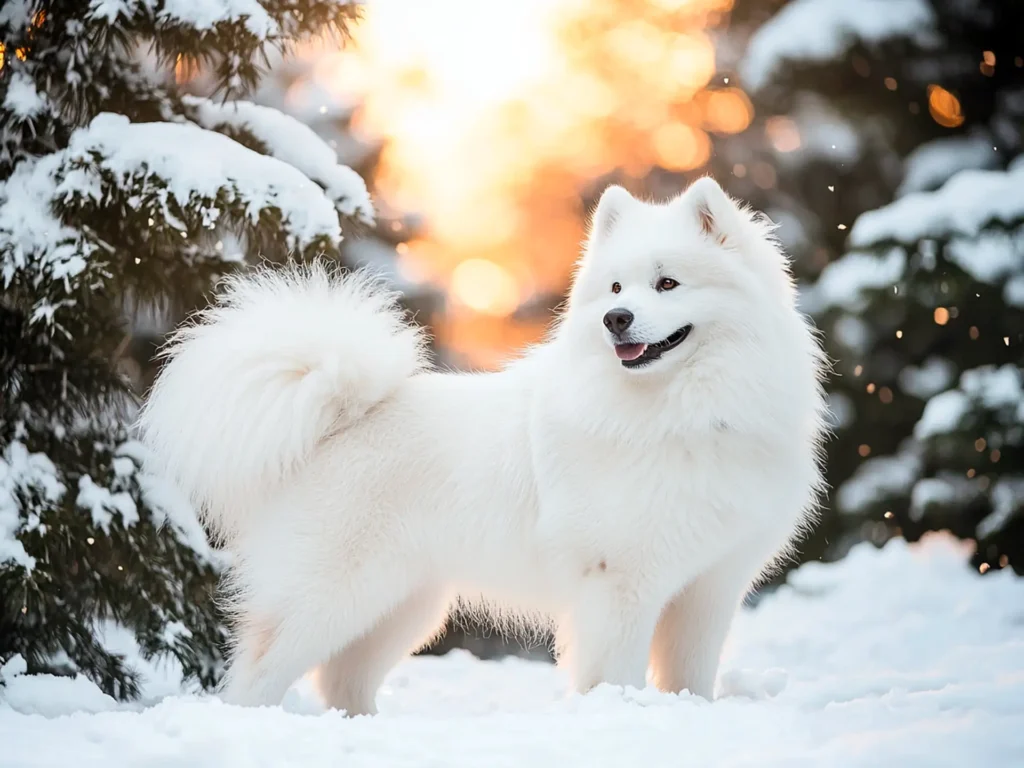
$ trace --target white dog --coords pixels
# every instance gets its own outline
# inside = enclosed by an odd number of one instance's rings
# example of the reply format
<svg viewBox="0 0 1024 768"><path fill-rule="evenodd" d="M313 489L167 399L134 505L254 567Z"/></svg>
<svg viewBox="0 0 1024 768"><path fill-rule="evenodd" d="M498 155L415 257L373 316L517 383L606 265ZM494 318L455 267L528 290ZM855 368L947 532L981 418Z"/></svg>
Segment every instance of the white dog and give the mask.
<svg viewBox="0 0 1024 768"><path fill-rule="evenodd" d="M177 334L140 422L159 469L175 477L233 553L237 642L224 693L226 701L250 705L278 703L293 681L315 666L326 702L351 714L375 712L375 693L385 674L405 655L436 636L456 598L497 609L498 616L548 616L555 628L560 661L581 693L602 682L644 687L649 669L657 687L712 697L719 655L735 610L752 583L771 568L814 514L822 484L819 454L824 432L821 352L814 332L797 309L788 263L765 220L739 207L708 177L666 205L640 203L619 187L608 188L599 202L565 313L547 341L495 374L428 372L419 333L405 321L391 296L363 276L333 277L321 266L250 272L230 280L218 303Z"/></svg>

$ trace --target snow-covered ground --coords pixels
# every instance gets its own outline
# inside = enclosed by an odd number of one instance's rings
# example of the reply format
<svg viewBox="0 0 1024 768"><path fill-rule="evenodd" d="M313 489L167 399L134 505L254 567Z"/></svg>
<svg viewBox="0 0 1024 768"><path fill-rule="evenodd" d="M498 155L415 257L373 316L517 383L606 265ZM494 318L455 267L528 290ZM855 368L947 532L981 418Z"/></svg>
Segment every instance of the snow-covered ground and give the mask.
<svg viewBox="0 0 1024 768"><path fill-rule="evenodd" d="M394 671L378 698L381 715L351 719L321 709L304 682L294 688L282 708L244 709L226 706L214 698L175 694L147 706L119 706L84 681L15 676L17 663L3 671L8 686L0 696L0 763L5 768L37 766L162 766L236 768L242 766L446 766L707 766L952 767L1024 765L1024 582L1007 571L980 576L966 565L966 546L935 534L919 546L893 540L881 551L862 544L838 565L804 565L784 587L739 616L725 654L718 701L710 703L693 698L602 686L585 697L567 695L563 677L547 664L516 659L483 663L464 653L411 660ZM157 673L150 684L150 695L166 694L168 680Z"/></svg>

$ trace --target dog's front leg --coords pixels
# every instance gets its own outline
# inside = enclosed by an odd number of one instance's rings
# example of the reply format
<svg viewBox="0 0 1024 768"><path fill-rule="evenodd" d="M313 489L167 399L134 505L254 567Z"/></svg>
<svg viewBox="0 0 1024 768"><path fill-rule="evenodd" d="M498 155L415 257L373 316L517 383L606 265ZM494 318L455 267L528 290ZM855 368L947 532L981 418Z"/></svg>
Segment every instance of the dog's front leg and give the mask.
<svg viewBox="0 0 1024 768"><path fill-rule="evenodd" d="M560 623L558 631L559 663L568 670L575 690L583 694L600 683L644 688L652 640L661 605L640 599L636 589L627 589L602 575L584 583L575 603Z"/></svg>
<svg viewBox="0 0 1024 768"><path fill-rule="evenodd" d="M743 553L724 560L696 578L671 600L665 608L658 623L651 650L652 677L654 684L662 690L675 693L685 690L710 700L713 696L721 652L734 616L758 570L763 566L763 559L745 557Z"/></svg>

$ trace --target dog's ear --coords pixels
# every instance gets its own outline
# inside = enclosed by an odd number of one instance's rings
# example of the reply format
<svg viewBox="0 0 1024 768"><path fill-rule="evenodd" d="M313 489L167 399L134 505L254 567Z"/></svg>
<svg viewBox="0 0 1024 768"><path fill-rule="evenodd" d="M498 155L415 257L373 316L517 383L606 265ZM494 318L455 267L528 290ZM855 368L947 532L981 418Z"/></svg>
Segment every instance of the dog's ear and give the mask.
<svg viewBox="0 0 1024 768"><path fill-rule="evenodd" d="M592 216L589 238L591 242L599 241L611 233L627 208L637 202L626 189L617 185L611 185L604 191Z"/></svg>
<svg viewBox="0 0 1024 768"><path fill-rule="evenodd" d="M735 203L712 177L702 177L691 185L674 203L685 211L685 214L693 218L703 235L721 245L727 245L731 239L738 237L744 216Z"/></svg>

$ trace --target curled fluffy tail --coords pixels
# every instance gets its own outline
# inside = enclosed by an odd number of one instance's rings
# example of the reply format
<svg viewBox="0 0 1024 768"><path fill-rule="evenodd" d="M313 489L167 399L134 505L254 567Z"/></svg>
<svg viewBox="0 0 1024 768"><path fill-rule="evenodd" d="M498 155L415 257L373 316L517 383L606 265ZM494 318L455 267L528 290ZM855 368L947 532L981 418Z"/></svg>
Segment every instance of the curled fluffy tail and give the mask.
<svg viewBox="0 0 1024 768"><path fill-rule="evenodd" d="M330 431L353 423L424 366L422 334L406 321L392 294L383 289L379 282L359 273L340 276L321 264L280 269L260 268L229 278L215 303L174 334L163 355L167 360L139 417L144 439L154 455L154 470L168 474L187 492L213 533L230 539L244 521L252 502L278 485L307 460L317 443Z"/></svg>

